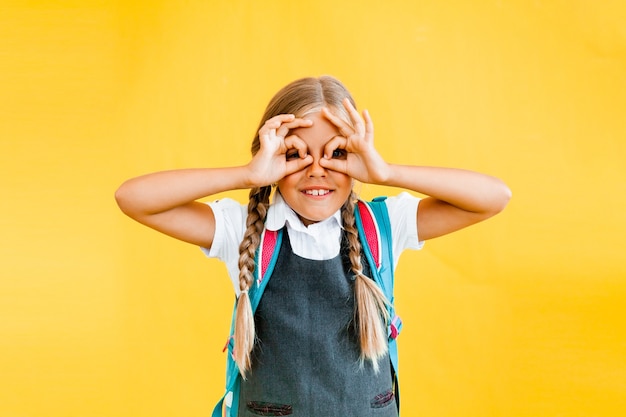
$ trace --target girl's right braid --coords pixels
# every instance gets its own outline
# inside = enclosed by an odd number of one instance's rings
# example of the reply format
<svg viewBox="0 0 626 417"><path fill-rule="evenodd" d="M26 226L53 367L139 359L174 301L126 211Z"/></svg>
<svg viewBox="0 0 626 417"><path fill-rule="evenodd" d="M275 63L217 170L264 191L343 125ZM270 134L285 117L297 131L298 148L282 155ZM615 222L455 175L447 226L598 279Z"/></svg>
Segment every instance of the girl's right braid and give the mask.
<svg viewBox="0 0 626 417"><path fill-rule="evenodd" d="M271 186L250 189L246 229L239 250L240 254L239 261L239 278L240 294L237 301L234 335L234 345L233 356L243 378L251 366L251 355L255 340L255 330L254 319L248 290L254 283L255 253L259 245L269 202Z"/></svg>
<svg viewBox="0 0 626 417"><path fill-rule="evenodd" d="M354 289L355 295L355 312L361 351L361 364L367 359L371 360L373 368L377 373L379 368L378 361L387 353L388 345L386 323L389 319L388 312L386 307L389 303L381 289L374 281L363 274L361 255L362 247L358 235L354 213L356 197L353 191L342 208L342 217L349 246L349 257L352 271L355 277Z"/></svg>

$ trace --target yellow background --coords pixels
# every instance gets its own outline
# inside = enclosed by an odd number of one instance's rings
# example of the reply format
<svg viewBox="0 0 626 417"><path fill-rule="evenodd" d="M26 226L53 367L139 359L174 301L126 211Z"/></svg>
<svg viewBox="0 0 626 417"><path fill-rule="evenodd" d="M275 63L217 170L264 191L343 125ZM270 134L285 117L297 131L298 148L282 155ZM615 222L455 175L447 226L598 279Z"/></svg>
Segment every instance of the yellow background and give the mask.
<svg viewBox="0 0 626 417"><path fill-rule="evenodd" d="M368 108L375 122L377 144L384 157L391 162L461 167L489 173L506 180L515 195L506 211L490 221L428 243L423 251L403 254L397 274L397 304L406 325L400 339L403 417L542 417L623 416L626 412L626 267L624 257L626 225L626 6L619 0L339 1L76 1L3 3L0 19L0 163L2 200L0 215L0 417L131 417L208 416L223 389L224 354L220 353L228 331L233 297L225 269L218 261L206 259L197 248L166 238L124 217L114 203L113 192L125 178L160 169L245 164L251 139L267 100L283 85L300 76L333 74L345 82L361 108ZM396 192L363 185L363 197ZM244 192L229 195L245 201Z"/></svg>

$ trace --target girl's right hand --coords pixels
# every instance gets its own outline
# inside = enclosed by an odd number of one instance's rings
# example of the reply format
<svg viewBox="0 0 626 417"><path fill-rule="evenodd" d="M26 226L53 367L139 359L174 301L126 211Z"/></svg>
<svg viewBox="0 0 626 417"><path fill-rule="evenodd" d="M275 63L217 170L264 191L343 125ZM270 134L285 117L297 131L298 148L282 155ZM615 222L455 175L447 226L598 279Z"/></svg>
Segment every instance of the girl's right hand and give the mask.
<svg viewBox="0 0 626 417"><path fill-rule="evenodd" d="M247 166L250 172L250 182L255 186L266 186L276 182L286 176L303 169L314 161L312 156L308 155L306 143L296 135L287 136L292 129L310 127L313 122L307 119L297 118L291 114L282 114L273 117L265 122L259 131L260 149L253 157Z"/></svg>

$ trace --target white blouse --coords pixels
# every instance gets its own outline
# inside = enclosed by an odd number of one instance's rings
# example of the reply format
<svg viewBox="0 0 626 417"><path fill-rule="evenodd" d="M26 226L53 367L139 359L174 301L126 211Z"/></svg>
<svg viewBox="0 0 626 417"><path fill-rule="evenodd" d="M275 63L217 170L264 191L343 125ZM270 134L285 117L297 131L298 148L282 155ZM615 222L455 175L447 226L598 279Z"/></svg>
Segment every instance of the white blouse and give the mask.
<svg viewBox="0 0 626 417"><path fill-rule="evenodd" d="M313 260L330 260L339 254L341 241L342 222L339 210L326 220L305 226L294 211L286 204L280 193L275 193L274 201L268 210L265 226L270 230L279 230L286 225L293 251L296 255ZM239 293L239 245L244 236L247 205L243 205L231 199L227 198L208 203L213 211L216 223L213 243L210 249L201 248L208 257L220 259L225 263L236 293ZM405 192L385 200L389 213L392 232L394 263L394 269L402 252L406 249L422 249L423 243L418 240L416 217L420 199Z"/></svg>

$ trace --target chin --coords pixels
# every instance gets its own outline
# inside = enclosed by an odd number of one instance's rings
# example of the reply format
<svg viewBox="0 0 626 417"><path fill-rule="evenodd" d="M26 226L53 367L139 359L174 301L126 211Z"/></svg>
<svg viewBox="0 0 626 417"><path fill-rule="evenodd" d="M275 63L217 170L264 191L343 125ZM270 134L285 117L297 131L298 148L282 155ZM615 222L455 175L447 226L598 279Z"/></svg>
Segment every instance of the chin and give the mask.
<svg viewBox="0 0 626 417"><path fill-rule="evenodd" d="M328 215L306 215L298 214L299 217L303 224L306 226L322 221L328 218L332 215L332 213Z"/></svg>

